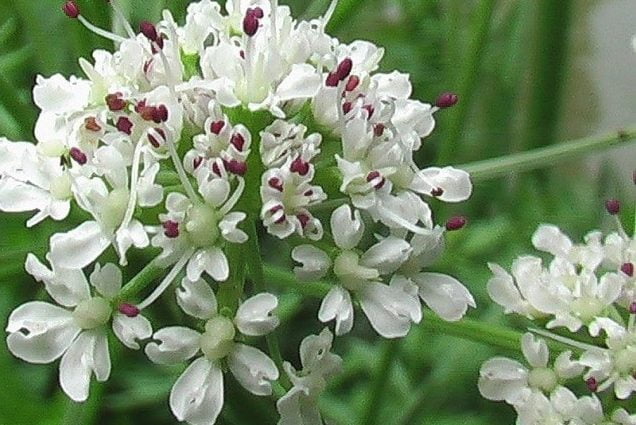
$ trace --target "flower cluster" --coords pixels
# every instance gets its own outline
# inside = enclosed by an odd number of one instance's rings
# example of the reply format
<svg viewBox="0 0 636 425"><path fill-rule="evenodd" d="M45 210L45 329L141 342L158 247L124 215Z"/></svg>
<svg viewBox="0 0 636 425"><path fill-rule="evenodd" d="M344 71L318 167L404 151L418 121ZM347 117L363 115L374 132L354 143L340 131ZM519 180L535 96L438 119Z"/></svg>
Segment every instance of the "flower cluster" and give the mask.
<svg viewBox="0 0 636 425"><path fill-rule="evenodd" d="M493 275L488 284L488 291L492 299L510 313L518 314L532 320L539 326L562 331L558 334L535 328L534 333L558 341L562 349L551 365L547 342L528 332L522 337L521 346L529 368L512 359L500 357L493 358L484 363L480 372L479 389L484 398L506 402L516 408L519 425L551 424L636 425L636 418L611 400L630 400L636 391L636 292L634 270L636 258L636 243L633 237L628 236L617 217L621 204L613 199L606 203L607 210L616 220L618 230L606 235L599 231L588 232L582 244L574 244L556 225L540 225L532 237L533 247L551 257L548 263L538 256L522 256L513 261L510 274L497 264L489 264ZM587 389L587 395L578 398L570 388L578 381Z"/></svg>
<svg viewBox="0 0 636 425"><path fill-rule="evenodd" d="M32 363L50 363L61 357L60 378L62 389L75 401L87 400L91 375L104 382L110 375L107 323L126 347L143 350L155 364L191 362L172 388L169 405L177 419L194 425L214 423L223 405L223 379L229 371L248 392L270 396L283 369L291 384L277 401L282 424L322 423L316 401L340 366L340 358L330 352L333 336L328 329L301 342L301 371L252 345L254 337L273 338L278 298L265 288L259 251L259 233L288 242L299 281L324 279L332 285L317 314L321 322L335 321L335 335L348 333L354 325L354 300L380 335L387 338L403 337L422 317L422 302L445 320L458 321L475 302L466 288L453 277L424 271L444 250L444 231L463 228L464 217L453 217L441 225L434 222L428 199L459 203L469 197L473 188L467 173L451 167L418 169L412 155L435 127L434 113L457 103L457 96L446 92L433 105L410 99L412 88L408 74L376 72L384 50L364 40L345 44L324 33L336 1L321 18L298 22L275 0L227 0L224 10L211 0L189 4L184 25L178 25L167 10L159 23L142 22L137 33L124 18L115 0L107 2L121 22L125 37L94 26L85 18L74 0L64 3L63 13L116 44L114 53L96 49L91 60L79 60L85 77L39 76L32 95L41 112L35 127L36 144L0 140L0 211L11 212L34 211L29 228L46 219L66 220L76 227L51 236L45 265L30 253L25 268L60 306L38 301L19 306L9 317L7 345L14 355ZM154 331L143 313L177 281L176 302L197 326L171 326ZM149 264L124 287L122 281L131 248ZM321 211L331 215L328 227L321 220ZM87 282L84 271L93 269Z"/></svg>

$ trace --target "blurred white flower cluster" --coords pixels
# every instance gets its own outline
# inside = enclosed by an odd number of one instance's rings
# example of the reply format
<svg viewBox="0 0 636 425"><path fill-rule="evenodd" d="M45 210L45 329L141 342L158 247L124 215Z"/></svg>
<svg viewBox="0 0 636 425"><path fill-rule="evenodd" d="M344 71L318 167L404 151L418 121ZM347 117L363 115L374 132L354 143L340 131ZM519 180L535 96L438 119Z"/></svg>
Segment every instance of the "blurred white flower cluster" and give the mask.
<svg viewBox="0 0 636 425"><path fill-rule="evenodd" d="M537 256L522 256L513 261L510 274L497 264L489 264L494 276L488 281L488 291L492 299L510 313L518 314L551 331L536 329L522 337L521 348L529 367L509 358L495 357L484 363L480 371L479 390L486 399L508 402L518 412L518 425L560 424L621 425L636 425L636 414L630 415L626 409L636 390L636 278L633 271L636 258L636 240L627 235L617 217L621 206L617 200L606 202L607 211L616 218L618 231L605 235L598 231L587 233L582 244L575 244L555 225L541 225L533 235L532 242L535 248L550 257L548 262ZM547 343L533 334L538 334L559 342L562 348L551 363Z"/></svg>
<svg viewBox="0 0 636 425"><path fill-rule="evenodd" d="M51 236L45 265L30 253L25 268L60 306L38 301L26 303L12 312L7 325L9 350L16 356L33 363L50 363L61 357L60 384L73 401L87 400L91 375L104 382L111 372L107 324L126 347L144 350L152 362L161 364L191 362L172 389L169 405L177 419L194 425L214 423L223 405L223 375L229 371L245 389L256 395L270 395L281 372L270 356L251 345L253 337L269 335L278 325L276 296L243 283L254 278L244 261L234 261L229 251L240 244L243 257L253 256L250 225L289 243L299 279L325 279L334 283L317 313L321 322L334 321L337 336L352 330L355 300L380 336L399 338L422 319L422 301L445 320L458 321L475 302L465 287L453 277L424 271L444 250L444 231L462 228L466 220L455 216L441 225L435 223L426 198L449 202L466 201L473 189L467 173L451 167L418 169L412 156L436 125L432 114L457 102L456 95L442 94L433 105L410 99L412 89L408 74L376 72L384 50L362 40L345 45L324 32L336 2L323 17L306 22L292 19L289 8L271 0L227 0L224 10L212 0L189 4L185 25L178 25L167 10L159 23L141 22L139 34L122 18L126 37L95 27L82 14L75 0L63 4L64 13L117 45L115 53L96 49L91 60L79 60L85 77L39 76L32 95L41 112L35 128L36 144L0 140L0 210L7 212L35 211L26 226L34 226L48 218L67 221L76 227ZM292 384L277 402L282 424L321 424L316 400L340 365L340 357L330 353L333 336L327 328L320 335L307 337L301 344L301 371L286 363L283 368ZM155 331L143 313L176 281L176 303L199 327L172 326ZM121 288L130 250L134 248L151 266L165 271L159 284L142 272ZM317 210L331 215L328 229ZM115 0L108 1L116 16L122 16ZM153 247L162 251L152 260Z"/></svg>

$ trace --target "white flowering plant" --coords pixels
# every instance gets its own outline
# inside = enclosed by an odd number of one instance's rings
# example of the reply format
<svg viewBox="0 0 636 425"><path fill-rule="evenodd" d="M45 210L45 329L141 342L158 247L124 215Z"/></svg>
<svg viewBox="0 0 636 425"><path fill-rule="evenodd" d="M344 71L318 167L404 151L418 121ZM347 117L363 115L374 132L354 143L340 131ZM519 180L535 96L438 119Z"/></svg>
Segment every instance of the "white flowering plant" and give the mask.
<svg viewBox="0 0 636 425"><path fill-rule="evenodd" d="M452 387L455 377L445 375L444 363L450 351L457 363L484 360L459 347L443 348L455 336L524 354L525 362L497 355L466 381L487 398L513 405L519 424L636 425L629 402L636 389L636 285L632 279L636 246L620 224L616 233L592 232L577 246L554 225L541 225L531 240L536 248L554 259L525 256L514 261L511 273L491 262L487 292L492 301L522 318L527 334L491 322L475 310L490 302L467 266L472 237L463 211L473 194L473 182L528 169L635 137L631 131L471 164L456 165L466 154L453 155L467 106L455 93L440 90L428 101L418 100L410 74L385 68L385 49L366 39L346 42L331 35L330 28L361 2L349 0L311 3L302 19L277 0L196 0L158 9L154 19L132 17L128 0L66 0L60 5L67 25L87 40L100 37L103 48L90 45L71 76L56 72L36 75L31 95L38 112L31 137L0 137L0 212L16 215L29 243L12 245L8 256L28 277L29 292L6 302L6 346L20 387L38 372L16 361L48 366L53 378L34 384L40 393L60 392L69 402L66 412L38 410L37 417L0 411L0 422L68 424L185 423L192 425L259 423L290 425L413 423L428 396L435 403L429 384ZM374 380L345 401L329 392L367 374ZM436 120L451 115L442 145L435 137ZM402 412L391 399L394 393L409 397ZM420 388L408 374L420 375L435 366ZM113 25L99 26L97 12L109 15ZM390 4L384 11L387 20L400 18ZM612 216L621 210L617 201L607 202ZM489 21L493 5L479 14ZM452 336L433 340L430 332ZM489 241L503 251L501 241Z"/></svg>

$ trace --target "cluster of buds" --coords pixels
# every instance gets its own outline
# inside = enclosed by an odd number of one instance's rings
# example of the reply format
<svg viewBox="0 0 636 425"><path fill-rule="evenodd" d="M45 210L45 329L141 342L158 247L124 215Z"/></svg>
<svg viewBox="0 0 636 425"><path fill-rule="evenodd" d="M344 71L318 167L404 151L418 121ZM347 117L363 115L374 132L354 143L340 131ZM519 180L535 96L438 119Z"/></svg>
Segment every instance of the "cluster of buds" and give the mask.
<svg viewBox="0 0 636 425"><path fill-rule="evenodd" d="M462 229L467 219L458 216L436 225L427 199L458 203L470 197L473 188L467 172L450 167L418 169L412 156L435 127L434 113L457 103L455 94L442 94L433 105L411 99L412 86L406 73L377 73L383 50L364 40L345 45L324 32L336 2L323 17L307 22L293 20L289 8L271 0L227 0L224 10L212 0L189 4L185 25L178 25L167 10L159 23L142 22L137 32L124 19L116 0L108 1L126 33L125 37L94 26L82 16L75 0L64 3L63 13L117 44L115 52L94 51L93 62L79 60L85 77L38 76L33 97L41 112L35 128L36 144L0 139L0 210L7 212L36 211L26 224L31 227L46 219L69 220L71 207L83 210L87 219L70 230L52 235L45 263L30 253L25 270L44 286L57 305L34 300L15 309L9 318L7 343L12 354L32 363L50 363L60 358L60 384L73 401L86 401L92 376L102 382L110 376L108 324L125 347L144 350L151 361L161 364L190 362L170 393L170 408L178 420L194 424L214 424L223 406L223 375L230 372L248 392L268 396L284 369L291 383L277 404L282 423L318 423L317 399L342 360L330 352L333 336L329 328L302 341L300 371L287 363L278 364L244 337L271 337L277 325L277 294L263 282L259 234L286 241L298 280L324 280L330 287L316 316L324 323L335 321L335 335L343 335L354 327L354 300L380 335L387 338L403 337L422 317L423 304L447 321L458 321L475 302L467 289L454 277L425 271L444 250L444 232ZM174 285L173 300L199 327L171 326L154 331L144 313ZM124 286L122 275L130 249L149 261L145 269ZM118 258L119 264L104 263L106 258Z"/></svg>

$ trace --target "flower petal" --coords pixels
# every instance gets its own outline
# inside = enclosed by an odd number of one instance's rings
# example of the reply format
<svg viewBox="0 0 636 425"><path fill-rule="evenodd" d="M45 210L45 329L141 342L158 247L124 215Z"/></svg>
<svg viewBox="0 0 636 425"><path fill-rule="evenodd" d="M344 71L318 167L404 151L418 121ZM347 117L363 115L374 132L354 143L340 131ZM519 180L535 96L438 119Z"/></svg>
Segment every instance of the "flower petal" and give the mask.
<svg viewBox="0 0 636 425"><path fill-rule="evenodd" d="M344 335L352 329L354 317L354 312L350 294L347 290L340 286L334 286L323 299L318 313L318 317L321 322L325 323L334 319L336 320L335 333L338 336Z"/></svg>
<svg viewBox="0 0 636 425"><path fill-rule="evenodd" d="M106 250L110 244L108 237L106 237L98 223L94 221L87 221L77 227L69 232L56 234L51 237L50 246L50 261L60 267L80 269L90 264Z"/></svg>
<svg viewBox="0 0 636 425"><path fill-rule="evenodd" d="M461 319L466 313L469 306L476 307L475 300L466 287L461 284L457 279L447 275L436 273L420 273L412 278L419 288L418 294L426 304L430 308L443 319L449 321L456 321Z"/></svg>
<svg viewBox="0 0 636 425"><path fill-rule="evenodd" d="M272 394L271 381L277 380L279 376L279 372L274 362L263 352L253 347L237 343L228 357L228 365L230 370L240 384L247 390L256 395L264 396Z"/></svg>
<svg viewBox="0 0 636 425"><path fill-rule="evenodd" d="M345 204L333 211L331 218L331 228L334 240L337 246L342 249L351 249L356 247L363 235L365 227L360 215L360 212L356 209L352 216L351 206Z"/></svg>
<svg viewBox="0 0 636 425"><path fill-rule="evenodd" d="M386 338L395 338L405 336L408 332L412 323L419 323L422 317L421 306L419 302L412 296L396 287L391 287L387 285L378 283L367 283L358 293L361 307L374 329L382 336Z"/></svg>
<svg viewBox="0 0 636 425"><path fill-rule="evenodd" d="M138 340L144 340L150 338L152 335L152 326L148 319L141 315L134 317L129 317L122 314L114 314L112 326L113 331L119 340L127 347L131 349L137 350L140 348Z"/></svg>
<svg viewBox="0 0 636 425"><path fill-rule="evenodd" d="M204 279L199 279L193 282L187 278L183 278L180 285L176 291L177 302L183 311L190 316L204 320L211 319L217 312L217 301L214 293L209 284Z"/></svg>
<svg viewBox="0 0 636 425"><path fill-rule="evenodd" d="M153 334L153 338L161 343L152 342L146 345L145 350L146 355L154 362L158 364L174 364L183 362L193 357L199 350L200 334L190 328L173 326L161 329Z"/></svg>
<svg viewBox="0 0 636 425"><path fill-rule="evenodd" d="M192 425L209 425L214 424L223 406L224 399L223 374L220 368L208 361L204 356L193 362L176 381L171 391L169 401L172 412L179 421L185 421Z"/></svg>
<svg viewBox="0 0 636 425"><path fill-rule="evenodd" d="M85 331L80 334L67 351L62 358L60 365L60 385L64 392L73 400L77 402L82 402L88 399L91 375L95 373L97 380L104 381L108 379L111 368L110 357L108 353L108 344L106 334L102 329L95 331Z"/></svg>
<svg viewBox="0 0 636 425"><path fill-rule="evenodd" d="M472 183L470 179L470 175L465 171L451 167L437 168L439 167L431 167L422 170L415 176L410 186L410 189L422 194L430 195L435 190L440 189L444 192L436 198L446 202L460 202L469 198L472 192Z"/></svg>
<svg viewBox="0 0 636 425"><path fill-rule="evenodd" d="M118 294L122 285L122 272L115 264L107 263L102 267L98 264L96 264L94 269L89 278L91 283L101 295L108 299L114 299Z"/></svg>
<svg viewBox="0 0 636 425"><path fill-rule="evenodd" d="M293 260L301 264L301 267L297 266L293 269L296 276L301 280L305 281L318 280L325 276L331 265L331 261L328 255L322 250L311 245L301 245L293 248L291 255Z"/></svg>
<svg viewBox="0 0 636 425"><path fill-rule="evenodd" d="M277 297L269 293L259 293L243 302L239 307L236 313L235 319L235 323L239 331L245 335L250 336L260 336L268 334L276 328L280 323L278 317L272 313L278 305L278 301Z"/></svg>

